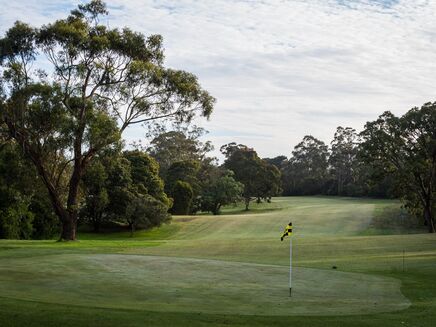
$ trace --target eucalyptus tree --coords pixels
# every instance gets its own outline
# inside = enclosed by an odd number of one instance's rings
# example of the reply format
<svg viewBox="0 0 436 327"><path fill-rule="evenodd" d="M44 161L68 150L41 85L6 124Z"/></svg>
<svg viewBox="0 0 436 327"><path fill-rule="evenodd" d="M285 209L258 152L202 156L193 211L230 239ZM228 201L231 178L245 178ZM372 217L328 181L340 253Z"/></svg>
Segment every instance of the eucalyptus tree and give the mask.
<svg viewBox="0 0 436 327"><path fill-rule="evenodd" d="M428 228L429 232L435 232L436 190L436 103L426 103L421 108L415 107L399 118L388 111L379 116L377 120L367 123L364 130L361 134L363 141L361 145L361 158L374 167L379 174L379 178L387 175L393 177L395 182L395 191L403 200L409 208L421 211L424 221Z"/></svg>
<svg viewBox="0 0 436 327"><path fill-rule="evenodd" d="M202 191L201 200L201 210L204 211L211 212L215 215L219 214L222 206L228 205L236 202L240 200L244 189L244 185L234 179L234 172L217 167L215 167L215 172L210 175L210 178L207 184Z"/></svg>
<svg viewBox="0 0 436 327"><path fill-rule="evenodd" d="M249 205L252 200L264 198L269 198L278 194L280 187L280 180L281 174L277 167L261 159L257 154L255 150L244 145L232 143L221 146L221 152L227 157L224 163L224 167L229 170L233 171L235 180L243 184L244 186L242 195L245 203L245 209L249 211Z"/></svg>
<svg viewBox="0 0 436 327"><path fill-rule="evenodd" d="M334 181L335 191L334 189L333 194L342 195L353 195L352 192L357 178L356 173L357 168L358 140L358 134L355 129L346 126L346 128L339 126L334 134L334 138L331 143L331 149L328 161L330 170L330 174Z"/></svg>
<svg viewBox="0 0 436 327"><path fill-rule="evenodd" d="M329 154L327 145L318 139L310 135L306 135L300 143L295 146L292 155L287 164L283 169L284 179L284 186L288 195L306 195L323 193L325 184L327 180L328 169L328 158Z"/></svg>
<svg viewBox="0 0 436 327"><path fill-rule="evenodd" d="M48 191L54 209L62 224L61 240L75 240L79 205L79 186L83 175L94 156L118 143L123 132L132 125L145 124L159 119L180 123L189 121L198 114L208 118L213 109L214 99L200 86L196 77L190 73L165 67L161 35L146 36L128 29L109 28L98 22L107 13L105 4L99 0L94 0L87 4L80 5L65 18L38 28L17 21L0 40L0 68L2 75L0 83L0 124L5 125L9 137L14 138L28 158L32 161ZM60 192L59 183L67 175L66 193Z"/></svg>
<svg viewBox="0 0 436 327"><path fill-rule="evenodd" d="M186 161L209 162L214 159L207 157L207 153L213 150L213 147L210 141L202 142L199 138L207 133L204 129L196 126L189 128L183 126L183 127L168 131L166 130L158 129L154 131L152 140L147 150L150 155L156 159L159 164L161 176L166 180L168 170L174 163Z"/></svg>

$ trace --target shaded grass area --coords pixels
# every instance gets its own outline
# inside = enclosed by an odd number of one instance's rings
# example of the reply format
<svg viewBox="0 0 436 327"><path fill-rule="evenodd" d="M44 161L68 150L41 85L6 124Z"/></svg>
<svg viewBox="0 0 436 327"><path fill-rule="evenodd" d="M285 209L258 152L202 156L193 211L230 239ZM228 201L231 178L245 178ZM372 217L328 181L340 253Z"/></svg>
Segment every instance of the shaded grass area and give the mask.
<svg viewBox="0 0 436 327"><path fill-rule="evenodd" d="M395 202L384 206L377 206L374 211L372 220L370 226L366 230L361 233L364 235L378 235L382 234L386 235L393 234L410 234L425 233L426 229L421 222L414 216L407 212L405 208L397 206L399 205Z"/></svg>
<svg viewBox="0 0 436 327"><path fill-rule="evenodd" d="M211 326L272 326L288 326L293 324L301 326L433 326L436 319L436 289L434 281L436 274L436 237L402 224L394 225L397 221L400 204L396 201L361 199L317 197L274 198L274 210L268 211L268 204L260 204L258 208L240 215L235 214L240 208L225 209L223 216L203 216L175 217L172 223L150 231L138 232L133 239L121 233L103 235L81 234L79 243L58 243L51 241L0 241L0 267L14 268L13 258L20 258L27 263L55 255L93 255L107 253L149 255L182 258L218 259L224 261L269 264L286 267L288 262L288 245L279 241L281 230L291 219L294 223L295 264L299 267L316 268L330 272L334 264L339 270L395 278L402 282L401 291L413 304L407 309L395 312L346 316L255 316L245 316L243 311L238 314L224 314L176 312L168 307L165 312L153 312L149 307L140 310L118 309L104 309L88 306L64 305L25 300L6 299L0 294L0 326L121 326ZM403 250L405 250L405 266L403 271ZM409 234L413 231L421 234ZM324 281L329 284L329 277Z"/></svg>

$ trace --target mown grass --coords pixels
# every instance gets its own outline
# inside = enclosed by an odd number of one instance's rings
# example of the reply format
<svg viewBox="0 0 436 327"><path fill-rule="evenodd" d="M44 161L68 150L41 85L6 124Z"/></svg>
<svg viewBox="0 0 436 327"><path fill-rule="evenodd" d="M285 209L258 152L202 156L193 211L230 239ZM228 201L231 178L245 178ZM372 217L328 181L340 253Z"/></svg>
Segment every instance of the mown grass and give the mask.
<svg viewBox="0 0 436 327"><path fill-rule="evenodd" d="M401 207L397 201L320 197L274 198L275 209L270 212L267 204L253 205L250 213L234 214L242 207L226 209L222 216L175 217L172 223L150 231L137 233L132 240L125 232L105 235L81 234L79 243L59 243L52 241L0 241L0 271L8 270L9 274L0 274L0 281L9 292L16 292L21 280L24 294L29 296L20 300L0 296L0 326L145 326L200 326L211 325L288 326L293 324L304 326L432 326L436 320L436 287L434 281L436 274L436 237L419 228L412 231L410 227L386 223L389 219L396 220L394 212ZM237 262L274 265L275 269L286 271L288 256L288 245L279 241L281 229L291 219L294 223L294 263L301 268L315 268L323 273L326 284L335 285L339 282L330 276L334 264L338 271L393 278L402 281L401 292L411 303L410 307L401 311L347 315L337 309L338 316L290 315L281 316L253 315L253 306L248 305L249 315L244 310L218 314L205 309L189 312L173 295L165 298L169 303L161 312L151 305L139 308L125 293L126 280L130 278L131 294L138 293L150 270L144 262L144 279L133 276L142 274L131 256L128 262L133 268L123 271L128 264L115 265L118 281L109 293L100 288L102 304L111 297L125 296L124 305L117 308L99 308L98 294L92 291L93 283L86 284L90 294L97 297L91 305L79 299L66 304L55 303L51 298L40 298L51 289L43 284L51 280L40 273L43 269L53 267L61 271L66 267L73 276L96 268L81 259L106 254L116 255L110 265L123 260L115 260L117 255L142 255L145 261L148 256L173 257L183 263L186 276L178 281L183 290L192 284L192 303L199 300L199 309L204 303L200 300L207 297L204 286L190 283L189 278L195 275L188 272L195 267L190 258L224 261L222 265L207 265L198 271L197 281L215 273L217 278L230 278L245 270L237 268ZM65 297L81 290L74 290L74 281L64 282L57 273L53 289L58 290L67 285ZM226 304L226 297L214 301L208 306ZM27 292L24 280L31 284L32 291ZM232 284L233 296L238 296L236 284ZM320 314L324 305L321 301L311 306L320 305ZM232 267L234 273L222 275ZM148 277L157 279L158 273ZM300 276L302 282L309 277ZM241 291L248 292L247 288L241 287ZM38 282L38 278L43 278L44 283ZM256 270L255 276L263 276ZM196 299L196 293L204 294ZM266 276L274 274L267 270ZM247 304L239 303L241 309ZM405 255L403 272L403 250ZM216 297L220 293L214 290Z"/></svg>

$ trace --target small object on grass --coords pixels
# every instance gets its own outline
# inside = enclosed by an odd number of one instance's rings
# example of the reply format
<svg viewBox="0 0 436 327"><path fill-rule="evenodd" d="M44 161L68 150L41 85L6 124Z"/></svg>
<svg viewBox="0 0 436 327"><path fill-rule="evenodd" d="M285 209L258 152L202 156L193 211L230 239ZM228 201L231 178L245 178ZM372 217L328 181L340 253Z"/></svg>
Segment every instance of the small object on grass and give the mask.
<svg viewBox="0 0 436 327"><path fill-rule="evenodd" d="M332 269L337 269L337 266L332 266Z"/></svg>

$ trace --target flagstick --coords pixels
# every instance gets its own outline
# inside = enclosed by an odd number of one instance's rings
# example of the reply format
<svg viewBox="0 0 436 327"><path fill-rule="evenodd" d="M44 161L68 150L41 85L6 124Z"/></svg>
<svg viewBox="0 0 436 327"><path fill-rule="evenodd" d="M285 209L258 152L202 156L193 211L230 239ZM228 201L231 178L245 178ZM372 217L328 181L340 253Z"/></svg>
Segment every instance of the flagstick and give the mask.
<svg viewBox="0 0 436 327"><path fill-rule="evenodd" d="M290 298L292 295L292 235L290 235L290 262L289 279L289 284Z"/></svg>

